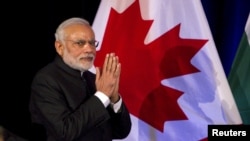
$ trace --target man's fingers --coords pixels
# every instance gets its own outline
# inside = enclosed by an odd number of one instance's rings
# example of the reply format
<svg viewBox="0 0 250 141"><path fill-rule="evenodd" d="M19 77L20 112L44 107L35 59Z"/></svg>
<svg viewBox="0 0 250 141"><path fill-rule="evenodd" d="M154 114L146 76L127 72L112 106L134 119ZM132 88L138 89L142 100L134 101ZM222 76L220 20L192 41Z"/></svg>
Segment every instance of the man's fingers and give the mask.
<svg viewBox="0 0 250 141"><path fill-rule="evenodd" d="M99 80L100 76L100 71L99 67L96 67L96 79Z"/></svg>
<svg viewBox="0 0 250 141"><path fill-rule="evenodd" d="M111 74L115 72L117 68L117 64L119 63L118 58L119 57L115 56L115 53L109 53L111 54L107 54L104 62L103 68L103 72L106 73Z"/></svg>
<svg viewBox="0 0 250 141"><path fill-rule="evenodd" d="M114 75L116 78L120 76L121 68L121 64L119 62L116 66L116 71L115 69Z"/></svg>
<svg viewBox="0 0 250 141"><path fill-rule="evenodd" d="M115 72L117 69L118 61L118 57L116 56L112 56L112 61L111 68L110 72L112 73L116 73Z"/></svg>

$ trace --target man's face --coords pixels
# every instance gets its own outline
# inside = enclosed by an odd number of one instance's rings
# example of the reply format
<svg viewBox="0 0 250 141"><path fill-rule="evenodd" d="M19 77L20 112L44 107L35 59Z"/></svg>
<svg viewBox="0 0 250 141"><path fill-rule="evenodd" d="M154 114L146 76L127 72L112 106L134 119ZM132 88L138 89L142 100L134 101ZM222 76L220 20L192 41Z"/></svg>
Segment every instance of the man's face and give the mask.
<svg viewBox="0 0 250 141"><path fill-rule="evenodd" d="M92 66L95 58L96 52L96 46L95 36L93 31L91 27L86 25L85 25L78 24L67 27L65 30L65 35L64 41L63 50L61 55L66 64L75 69L82 71L90 69Z"/></svg>

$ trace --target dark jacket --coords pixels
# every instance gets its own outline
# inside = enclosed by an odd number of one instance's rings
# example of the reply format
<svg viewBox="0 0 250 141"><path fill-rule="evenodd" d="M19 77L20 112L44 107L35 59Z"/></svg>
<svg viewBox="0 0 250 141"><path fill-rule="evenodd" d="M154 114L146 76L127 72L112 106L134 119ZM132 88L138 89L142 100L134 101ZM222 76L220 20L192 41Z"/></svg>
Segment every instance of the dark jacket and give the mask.
<svg viewBox="0 0 250 141"><path fill-rule="evenodd" d="M110 141L113 139L120 139L124 138L129 134L131 127L131 121L129 113L123 102L119 113L114 113L110 106L106 108L98 98L92 95L96 92L95 83L95 74L88 71L86 77L88 83L89 89L84 88L84 83L80 74L80 71L73 69L66 65L58 55L54 61L39 71L34 78L31 87L31 91L30 108L32 123L41 125L45 128L47 136L47 141Z"/></svg>

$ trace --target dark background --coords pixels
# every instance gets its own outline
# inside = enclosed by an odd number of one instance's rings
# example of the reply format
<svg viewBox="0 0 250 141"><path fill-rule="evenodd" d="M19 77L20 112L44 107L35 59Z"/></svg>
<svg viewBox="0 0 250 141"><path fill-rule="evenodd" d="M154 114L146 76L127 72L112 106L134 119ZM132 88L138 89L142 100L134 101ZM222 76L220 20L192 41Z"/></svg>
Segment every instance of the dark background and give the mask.
<svg viewBox="0 0 250 141"><path fill-rule="evenodd" d="M35 73L54 58L55 53L54 46L54 32L59 23L68 18L74 16L86 18L92 25L100 0L73 0L69 1L53 0L49 0L47 1L37 1L33 2L17 1L9 1L8 3L2 4L1 19L1 58L1 85L0 110L0 124L9 131L25 139L31 138L32 130L30 122L30 117L28 109L28 105L30 93L30 84ZM202 0L203 4L216 45L226 73L228 74L241 37L250 7L250 0ZM228 46L234 45L230 53ZM227 34L232 34L236 37L228 37ZM234 21L233 23L228 21Z"/></svg>

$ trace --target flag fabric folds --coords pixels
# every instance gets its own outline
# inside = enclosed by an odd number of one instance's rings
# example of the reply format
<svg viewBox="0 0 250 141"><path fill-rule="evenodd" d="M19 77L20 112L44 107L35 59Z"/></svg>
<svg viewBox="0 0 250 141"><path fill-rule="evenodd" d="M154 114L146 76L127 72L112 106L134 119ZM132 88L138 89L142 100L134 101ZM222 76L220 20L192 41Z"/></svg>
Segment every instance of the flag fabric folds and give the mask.
<svg viewBox="0 0 250 141"><path fill-rule="evenodd" d="M182 141L207 140L207 125L214 124L242 124L242 121L220 61L200 0L106 0L102 0L93 23L93 28L96 34L96 40L100 41L100 45L97 49L97 54L95 62L95 66L101 67L106 53L113 52L118 55L121 63L120 93L131 114L132 124L132 129L129 135L124 141Z"/></svg>
<svg viewBox="0 0 250 141"><path fill-rule="evenodd" d="M249 13L248 19L245 26L245 29L240 42L235 58L230 72L228 78L229 83L234 97L244 124L250 124L250 74L249 76L250 68L250 15Z"/></svg>

